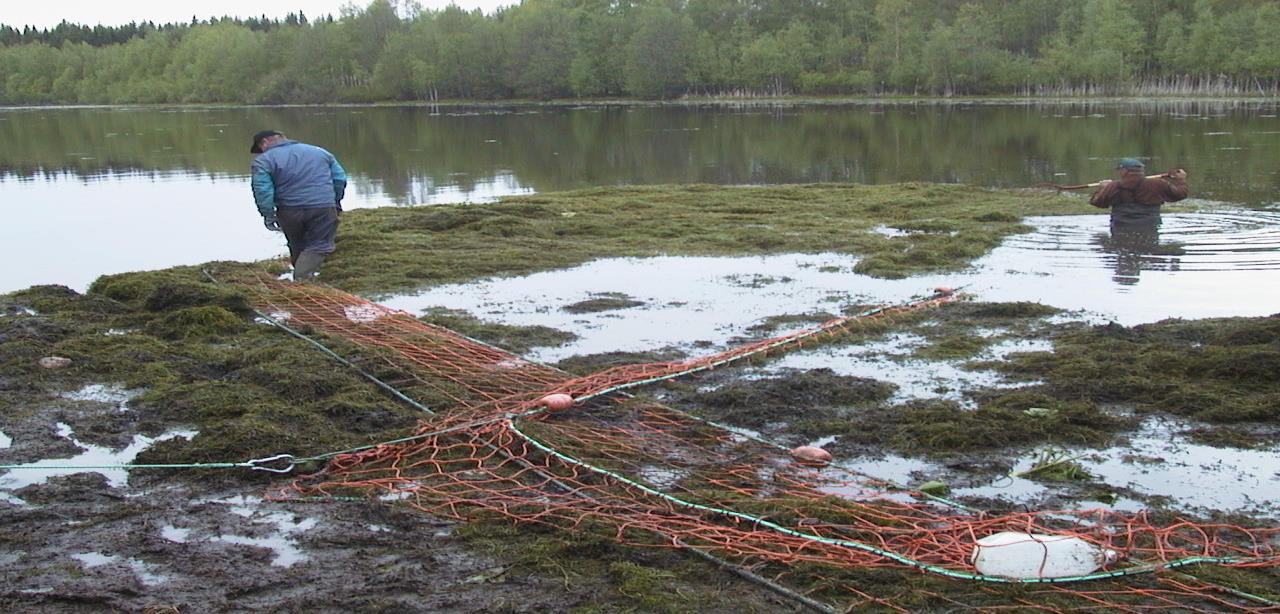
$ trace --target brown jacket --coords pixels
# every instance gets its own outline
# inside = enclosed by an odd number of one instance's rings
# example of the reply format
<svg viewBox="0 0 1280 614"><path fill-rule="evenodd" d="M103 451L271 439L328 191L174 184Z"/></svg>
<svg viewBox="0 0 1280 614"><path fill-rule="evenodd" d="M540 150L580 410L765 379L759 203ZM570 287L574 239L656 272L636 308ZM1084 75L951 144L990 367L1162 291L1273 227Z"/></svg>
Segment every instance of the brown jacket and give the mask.
<svg viewBox="0 0 1280 614"><path fill-rule="evenodd" d="M1144 205L1149 207L1182 200L1188 196L1189 190L1185 179L1160 178L1152 179L1144 178L1131 188L1122 186L1123 181L1113 181L1104 186L1090 198L1090 205L1101 208L1110 208L1120 205Z"/></svg>

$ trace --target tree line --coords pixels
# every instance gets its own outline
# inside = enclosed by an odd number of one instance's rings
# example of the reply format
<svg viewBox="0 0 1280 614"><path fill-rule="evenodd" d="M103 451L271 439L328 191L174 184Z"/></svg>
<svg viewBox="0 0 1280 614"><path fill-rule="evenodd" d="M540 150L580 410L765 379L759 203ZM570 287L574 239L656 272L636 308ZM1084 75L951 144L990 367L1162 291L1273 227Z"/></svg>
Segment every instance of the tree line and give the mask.
<svg viewBox="0 0 1280 614"><path fill-rule="evenodd" d="M639 97L837 95L1250 94L1277 95L1280 84L1280 2L1249 0L527 0L489 15L452 6L439 11L420 10L411 0L374 0L364 8L348 7L339 18L223 19L157 26L151 23L92 28L64 23L48 31L0 25L0 104L103 103L293 103Z"/></svg>

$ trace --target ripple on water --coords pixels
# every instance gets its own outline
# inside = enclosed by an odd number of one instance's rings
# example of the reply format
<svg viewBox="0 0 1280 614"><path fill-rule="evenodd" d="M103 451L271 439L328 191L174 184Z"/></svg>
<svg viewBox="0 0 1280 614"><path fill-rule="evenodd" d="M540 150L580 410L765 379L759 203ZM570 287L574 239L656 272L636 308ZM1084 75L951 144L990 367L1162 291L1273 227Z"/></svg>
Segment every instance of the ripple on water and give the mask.
<svg viewBox="0 0 1280 614"><path fill-rule="evenodd" d="M1250 210L1164 215L1153 245L1135 245L1112 242L1108 218L1104 216L1045 217L1027 219L1038 228L1035 232L1011 237L1003 247L1015 252L1028 252L1055 261L1059 266L1103 269L1129 266L1136 269L1131 273L1135 278L1143 271L1263 271L1280 270L1280 212Z"/></svg>

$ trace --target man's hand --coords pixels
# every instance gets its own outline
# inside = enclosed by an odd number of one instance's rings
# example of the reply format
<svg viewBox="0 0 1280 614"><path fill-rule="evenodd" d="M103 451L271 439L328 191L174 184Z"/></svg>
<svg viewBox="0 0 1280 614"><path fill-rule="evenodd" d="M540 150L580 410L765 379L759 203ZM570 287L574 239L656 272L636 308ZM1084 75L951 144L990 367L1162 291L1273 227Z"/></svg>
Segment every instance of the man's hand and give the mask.
<svg viewBox="0 0 1280 614"><path fill-rule="evenodd" d="M1103 180L1102 180L1098 183L1099 187L1104 187L1109 184L1113 182L1113 180L1111 179L1105 179Z"/></svg>
<svg viewBox="0 0 1280 614"><path fill-rule="evenodd" d="M273 215L263 217L264 225L267 230L275 232L282 232L282 229L279 224L277 217Z"/></svg>
<svg viewBox="0 0 1280 614"><path fill-rule="evenodd" d="M1176 169L1169 172L1168 177L1172 179L1185 180L1187 176L1187 172L1183 169Z"/></svg>

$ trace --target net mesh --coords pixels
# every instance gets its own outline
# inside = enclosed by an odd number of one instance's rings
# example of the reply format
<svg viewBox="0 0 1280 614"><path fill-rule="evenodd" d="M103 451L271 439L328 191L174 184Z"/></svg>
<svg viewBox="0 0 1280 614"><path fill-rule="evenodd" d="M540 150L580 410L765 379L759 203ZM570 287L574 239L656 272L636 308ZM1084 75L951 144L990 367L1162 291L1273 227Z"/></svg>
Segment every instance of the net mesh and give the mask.
<svg viewBox="0 0 1280 614"><path fill-rule="evenodd" d="M981 513L833 465L807 465L783 447L622 392L630 388L792 348L956 299L954 293L838 318L808 329L691 360L620 366L579 378L335 289L259 278L245 281L262 309L293 327L347 344L349 357L373 371L398 377L388 383L412 397L441 400L408 440L335 457L323 472L291 484L280 496L368 494L458 519L494 518L602 533L631 546L695 548L748 566L822 595L845 594L849 607L906 608L904 600L940 607L1065 611L1107 610L1141 612L1172 608L1182 611L1280 611L1273 601L1193 578L1178 569L1197 564L1260 569L1274 579L1280 530L1095 510ZM969 560L977 539L1003 531L1073 536L1116 553L1121 561L1105 571L1052 581L1014 581L980 575ZM880 569L917 570L934 580L962 581L913 587L870 591L860 575ZM562 392L576 399L570 412L549 413L544 398Z"/></svg>

